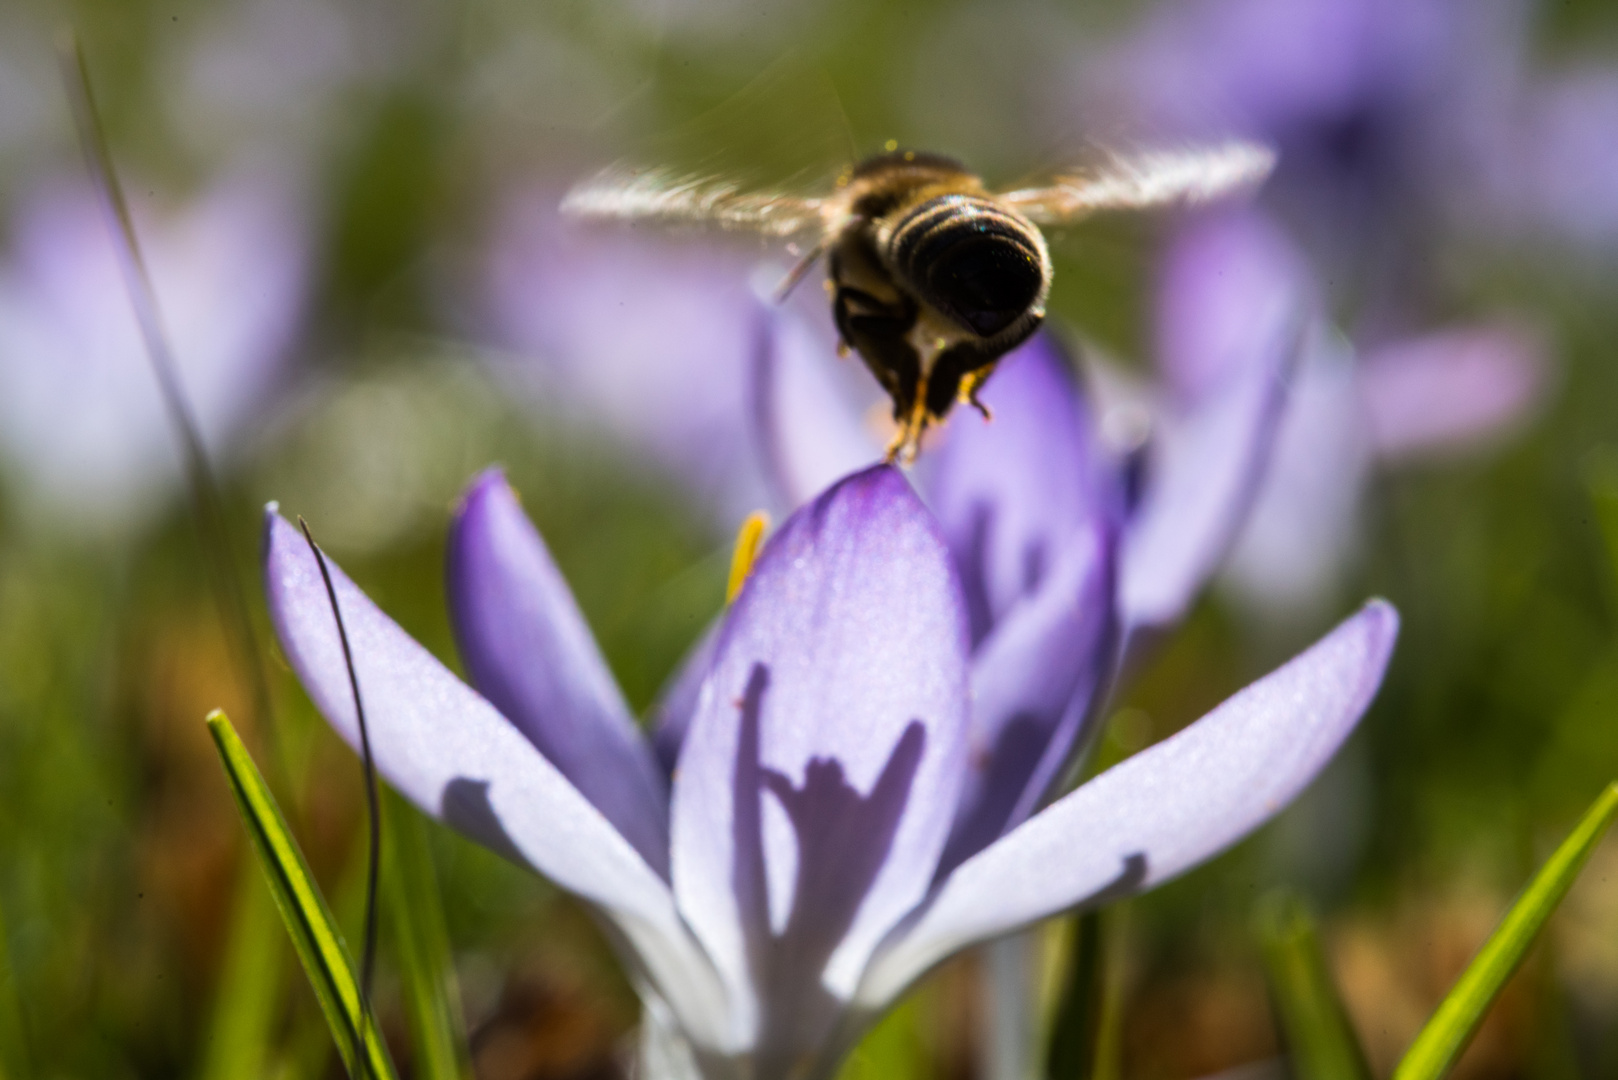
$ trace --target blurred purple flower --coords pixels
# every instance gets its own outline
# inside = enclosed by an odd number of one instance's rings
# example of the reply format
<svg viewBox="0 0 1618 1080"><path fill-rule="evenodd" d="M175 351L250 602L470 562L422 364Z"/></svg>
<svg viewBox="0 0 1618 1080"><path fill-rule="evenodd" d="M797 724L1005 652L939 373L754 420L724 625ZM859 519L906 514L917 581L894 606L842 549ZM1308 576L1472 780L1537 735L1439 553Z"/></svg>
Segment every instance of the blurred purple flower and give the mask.
<svg viewBox="0 0 1618 1080"><path fill-rule="evenodd" d="M1591 239L1610 240L1618 157L1609 152L1611 121L1618 106L1618 69L1591 67L1543 75L1531 69L1531 6L1521 0L1173 0L1159 5L1140 30L1101 57L1087 57L1083 94L1134 124L1189 137L1237 133L1278 146L1281 161L1264 194L1337 276L1348 272L1355 288L1407 290L1424 254L1443 228L1483 231L1538 220L1575 236L1586 223Z"/></svg>
<svg viewBox="0 0 1618 1080"><path fill-rule="evenodd" d="M717 633L671 779L656 766L545 547L497 473L476 482L457 515L451 552L451 607L467 666L486 698L461 683L339 574L335 574L379 770L423 809L547 876L598 911L646 1003L644 1066L651 1077L829 1077L863 1031L913 981L951 953L1077 906L1096 905L1149 888L1216 854L1272 816L1311 780L1350 731L1376 691L1397 631L1393 609L1374 601L1308 651L1177 734L1104 773L997 838L961 843L962 798L971 794L972 710L982 707L982 660L972 660L973 602L954 565L947 525L929 514L897 471L880 465L843 480L790 518L767 545ZM267 517L266 587L282 646L317 705L350 744L358 740L352 698L331 610L310 548L273 510ZM1049 633L1091 649L1081 619Z"/></svg>
<svg viewBox="0 0 1618 1080"><path fill-rule="evenodd" d="M1542 393L1545 348L1535 333L1521 325L1503 319L1401 337L1356 356L1350 344L1321 322L1308 332L1262 486L1231 553L1229 579L1241 593L1278 612L1298 612L1320 606L1357 543L1357 508L1376 466L1458 454L1490 443L1522 422ZM1308 268L1274 220L1256 209L1203 215L1177 233L1162 262L1158 327L1161 352L1170 359L1221 339L1218 312L1243 312L1290 281L1293 290L1315 290Z"/></svg>
<svg viewBox="0 0 1618 1080"><path fill-rule="evenodd" d="M534 400L536 407L563 422L598 425L649 456L655 467L671 472L727 520L734 520L762 504L767 495L751 451L747 422L748 366L763 319L763 309L748 287L750 261L729 250L681 239L657 239L582 229L558 218L554 192L515 197L500 216L484 278L482 318L496 341L512 354L495 357L503 373Z"/></svg>
<svg viewBox="0 0 1618 1080"><path fill-rule="evenodd" d="M1138 33L1103 58L1088 57L1084 94L1128 125L1192 137L1237 133L1279 146L1280 162L1259 203L1305 242L1318 276L1337 308L1352 311L1353 350L1320 334L1304 359L1267 485L1236 553L1234 579L1247 592L1290 609L1322 600L1352 542L1358 494L1374 463L1477 446L1521 421L1539 397L1548 363L1536 334L1501 320L1427 330L1437 246L1460 232L1498 236L1529 221L1587 221L1594 235L1613 217L1612 183L1584 183L1593 174L1618 180L1618 156L1603 155L1618 99L1586 77L1583 91L1527 79L1525 7L1506 0L1185 0L1161 4ZM1251 211L1192 221L1191 234L1172 245L1166 272L1171 288L1198 288L1191 279L1218 272L1200 264L1205 245L1258 249L1273 245L1277 227ZM1225 282L1231 304L1241 306L1240 290ZM1559 182L1565 199L1544 194Z"/></svg>
<svg viewBox="0 0 1618 1080"><path fill-rule="evenodd" d="M49 183L20 204L0 271L0 436L10 466L39 498L88 523L125 521L180 475L178 450L140 337L103 206L87 184ZM305 223L283 189L261 178L228 180L170 217L137 213L137 226L184 388L205 442L216 451L235 441L286 362L307 294L308 254Z"/></svg>

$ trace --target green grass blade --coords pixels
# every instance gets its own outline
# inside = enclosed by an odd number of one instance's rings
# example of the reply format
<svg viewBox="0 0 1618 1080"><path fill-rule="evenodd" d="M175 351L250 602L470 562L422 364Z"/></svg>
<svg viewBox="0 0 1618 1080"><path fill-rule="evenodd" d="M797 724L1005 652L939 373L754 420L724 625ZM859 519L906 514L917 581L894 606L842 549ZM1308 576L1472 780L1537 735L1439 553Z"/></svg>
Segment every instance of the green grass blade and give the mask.
<svg viewBox="0 0 1618 1080"><path fill-rule="evenodd" d="M1274 1007L1288 1053L1291 1075L1298 1080L1370 1080L1370 1069L1333 980L1312 919L1302 902L1289 892L1268 897L1259 914L1259 935Z"/></svg>
<svg viewBox="0 0 1618 1080"><path fill-rule="evenodd" d="M1046 1077L1050 1080L1089 1080L1096 1071L1106 992L1102 959L1102 916L1098 910L1078 915L1073 922L1065 979L1052 1023L1046 1058Z"/></svg>
<svg viewBox="0 0 1618 1080"><path fill-rule="evenodd" d="M462 1008L427 831L420 813L390 789L385 789L386 851L384 887L404 1002L414 1048L414 1074L424 1080L470 1080L472 1075Z"/></svg>
<svg viewBox="0 0 1618 1080"><path fill-rule="evenodd" d="M283 936L274 900L254 866L244 861L239 875L225 955L221 970L202 1063L197 1075L202 1080L232 1080L265 1075L270 1052L271 1034L281 1001L282 983Z"/></svg>
<svg viewBox="0 0 1618 1080"><path fill-rule="evenodd" d="M1434 1080L1447 1074L1467 1045L1495 997L1522 960L1553 911L1562 900L1618 812L1618 782L1607 786L1573 831L1530 882L1413 1043L1394 1072L1394 1080Z"/></svg>
<svg viewBox="0 0 1618 1080"><path fill-rule="evenodd" d="M265 782L227 717L218 710L206 718L255 851L277 905L351 1077L396 1080L397 1073L373 1022L366 1025L361 1061L354 1061L356 1034L361 1026L359 984L342 936Z"/></svg>

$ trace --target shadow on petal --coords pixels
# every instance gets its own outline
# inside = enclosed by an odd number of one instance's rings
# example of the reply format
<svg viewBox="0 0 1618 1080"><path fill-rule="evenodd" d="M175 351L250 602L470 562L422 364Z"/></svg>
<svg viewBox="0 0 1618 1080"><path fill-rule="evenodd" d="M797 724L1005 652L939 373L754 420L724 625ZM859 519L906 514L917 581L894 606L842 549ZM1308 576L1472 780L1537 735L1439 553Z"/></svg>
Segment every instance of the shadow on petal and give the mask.
<svg viewBox="0 0 1618 1080"><path fill-rule="evenodd" d="M445 823L471 837L498 854L521 866L531 866L530 862L523 856L492 807L489 796L490 783L485 780L475 780L463 777L452 780L445 786L440 805L440 815Z"/></svg>
<svg viewBox="0 0 1618 1080"><path fill-rule="evenodd" d="M794 1060L815 1052L843 1006L824 986L821 976L834 949L842 941L890 852L923 756L927 733L920 722L912 722L904 730L867 796L849 783L841 762L821 756L807 761L801 786L783 773L760 764L760 725L770 672L764 664L754 664L741 705L739 741L734 772L734 887L748 932L747 955L764 1006L756 1052L762 1075L785 1072ZM764 842L766 791L784 812L796 841L796 864L785 919L773 919Z"/></svg>

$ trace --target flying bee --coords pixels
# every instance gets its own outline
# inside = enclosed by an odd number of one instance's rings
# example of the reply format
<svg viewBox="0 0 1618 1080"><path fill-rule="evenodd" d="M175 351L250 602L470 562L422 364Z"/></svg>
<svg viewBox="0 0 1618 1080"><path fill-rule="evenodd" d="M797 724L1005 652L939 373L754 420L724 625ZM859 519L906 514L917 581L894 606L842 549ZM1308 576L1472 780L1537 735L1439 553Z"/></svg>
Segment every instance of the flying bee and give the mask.
<svg viewBox="0 0 1618 1080"><path fill-rule="evenodd" d="M1258 185L1274 166L1272 151L1249 143L1233 142L1208 147L1107 155L1091 167L1059 175L1048 185L995 193L960 163L944 156L889 147L841 173L831 194L809 197L754 191L724 178L680 175L671 170L612 167L574 188L561 204L564 214L581 219L678 225L705 224L782 239L809 236L809 249L777 291L782 300L823 255L828 265L827 287L840 340L839 353L855 350L891 398L897 428L887 459L913 460L927 426L942 421L958 400L988 415L977 394L1001 357L1030 337L1043 322L1053 267L1041 227L1070 224L1098 211L1200 203Z"/></svg>

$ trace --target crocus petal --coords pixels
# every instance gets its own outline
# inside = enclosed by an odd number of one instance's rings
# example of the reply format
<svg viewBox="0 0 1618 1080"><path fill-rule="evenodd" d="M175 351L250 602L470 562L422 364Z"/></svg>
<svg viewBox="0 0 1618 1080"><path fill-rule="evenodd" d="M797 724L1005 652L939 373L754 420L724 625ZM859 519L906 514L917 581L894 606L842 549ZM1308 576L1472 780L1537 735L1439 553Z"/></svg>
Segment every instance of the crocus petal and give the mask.
<svg viewBox="0 0 1618 1080"><path fill-rule="evenodd" d="M448 599L457 642L472 683L600 811L660 875L668 875L667 796L665 782L571 594L537 531L526 517L501 472L490 469L474 483L461 504L450 533L448 555Z"/></svg>
<svg viewBox="0 0 1618 1080"><path fill-rule="evenodd" d="M1282 410L1287 376L1298 352L1309 302L1307 282L1274 266L1261 272L1238 269L1251 262L1272 263L1274 234L1244 215L1235 226L1230 218L1217 219L1218 244L1193 229L1185 242L1198 250L1201 275L1219 277L1223 266L1253 288L1239 297L1201 284L1198 274L1172 274L1161 300L1164 320L1181 324L1170 338L1189 348L1198 325L1213 327L1222 354L1181 359L1180 392L1160 410L1150 452L1146 487L1125 538L1121 569L1120 604L1127 629L1165 625L1179 617L1226 553L1261 481ZM1244 317L1234 317L1224 308L1236 304Z"/></svg>
<svg viewBox="0 0 1618 1080"><path fill-rule="evenodd" d="M838 360L834 339L794 309L778 309L769 316L756 345L750 387L755 436L780 505L788 511L802 505L840 478L881 458L880 440L862 418L880 399L874 383L864 371L853 373L861 382L852 388L837 367L850 367L848 356Z"/></svg>
<svg viewBox="0 0 1618 1080"><path fill-rule="evenodd" d="M1305 653L1232 697L1201 720L1090 781L967 861L945 882L926 911L877 956L859 988L860 1006L882 1008L924 971L957 950L1078 905L1098 903L1153 887L1226 849L1279 811L1311 781L1355 726L1379 686L1397 631L1397 614L1386 602L1373 601Z"/></svg>
<svg viewBox="0 0 1618 1080"><path fill-rule="evenodd" d="M1535 401L1544 369L1543 346L1524 328L1502 324L1448 329L1387 345L1363 357L1359 378L1371 438L1378 455L1391 458L1466 448L1499 432L1521 418Z"/></svg>
<svg viewBox="0 0 1618 1080"><path fill-rule="evenodd" d="M1063 549L1098 518L1118 513L1117 494L1109 488L1110 471L1104 467L1088 414L1070 368L1053 334L1041 333L1003 359L980 395L994 417L989 422L962 409L950 421L937 448L922 460L922 489L948 537L966 591L975 642L979 642L1011 607L1037 591Z"/></svg>
<svg viewBox="0 0 1618 1080"><path fill-rule="evenodd" d="M1154 326L1159 366L1180 401L1195 402L1245 370L1264 361L1265 351L1274 337L1274 326L1294 317L1292 309L1308 289L1310 274L1299 250L1267 215L1251 207L1236 207L1201 213L1179 232L1164 257L1157 282Z"/></svg>
<svg viewBox="0 0 1618 1080"><path fill-rule="evenodd" d="M680 910L731 986L741 1032L756 1042L759 1055L816 1051L878 940L924 896L953 814L965 750L968 644L962 602L938 526L898 471L882 465L848 478L790 518L764 549L724 626L708 683L683 747L673 785L673 879Z"/></svg>
<svg viewBox="0 0 1618 1080"><path fill-rule="evenodd" d="M968 770L951 835L937 872L939 879L1033 812L1065 773L1067 765L1087 744L1097 705L1116 666L1116 629L1114 554L1111 534L1096 524L1076 533L1057 553L1056 563L1041 589L1003 619L974 653L972 676L973 699Z"/></svg>
<svg viewBox="0 0 1618 1080"><path fill-rule="evenodd" d="M1159 426L1152 449L1151 478L1138 511L1127 532L1121 568L1120 603L1125 625L1132 630L1169 624L1179 618L1224 555L1256 491L1281 408L1282 386L1279 377L1244 379L1191 416Z"/></svg>
<svg viewBox="0 0 1618 1080"><path fill-rule="evenodd" d="M328 562L350 642L377 771L428 814L458 828L480 842L528 865L600 909L630 944L649 978L660 988L694 1038L718 1045L727 1004L712 967L682 924L668 885L613 826L516 728L387 617L335 565ZM283 650L318 709L352 747L360 744L354 701L333 614L315 557L301 535L271 509L266 518L265 575L270 614Z"/></svg>
<svg viewBox="0 0 1618 1080"><path fill-rule="evenodd" d="M672 775L686 734L700 698L700 692L710 670L717 645L722 621L717 619L690 648L664 686L652 711L653 743L658 760L666 775Z"/></svg>
<svg viewBox="0 0 1618 1080"><path fill-rule="evenodd" d="M1054 335L1045 332L1003 359L981 396L994 417L989 422L964 411L951 421L937 450L923 461L923 487L948 536L963 582L974 635L973 702L968 773L940 876L1027 815L1082 742L1089 704L1111 667L1115 622L1114 536L1123 500L1112 464L1098 446L1088 410Z"/></svg>
<svg viewBox="0 0 1618 1080"><path fill-rule="evenodd" d="M1355 518L1372 459L1353 355L1344 342L1325 335L1314 336L1291 386L1264 481L1226 563L1224 577L1242 599L1256 601L1261 611L1298 616L1328 603L1341 568L1360 540Z"/></svg>

